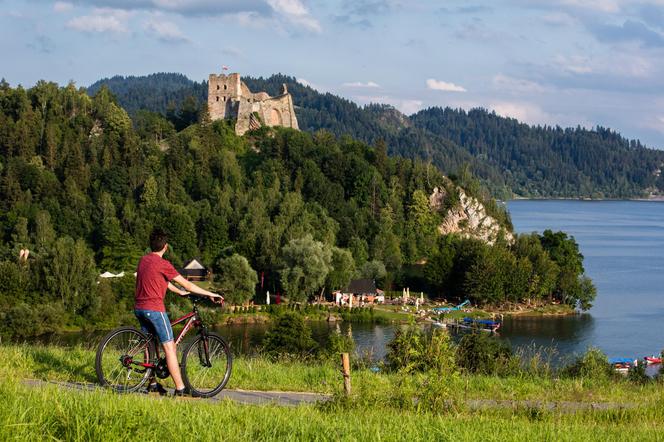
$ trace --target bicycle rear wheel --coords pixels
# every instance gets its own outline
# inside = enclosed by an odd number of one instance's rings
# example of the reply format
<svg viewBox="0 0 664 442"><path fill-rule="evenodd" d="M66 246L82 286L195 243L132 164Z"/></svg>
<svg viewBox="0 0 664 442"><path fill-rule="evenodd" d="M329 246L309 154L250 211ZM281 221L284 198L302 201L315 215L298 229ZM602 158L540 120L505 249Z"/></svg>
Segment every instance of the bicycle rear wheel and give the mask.
<svg viewBox="0 0 664 442"><path fill-rule="evenodd" d="M151 362L154 358L154 341L140 331L132 327L121 327L107 334L100 343L96 354L95 369L99 383L103 386L107 386L118 392L135 392L149 379L152 369L143 365Z"/></svg>
<svg viewBox="0 0 664 442"><path fill-rule="evenodd" d="M183 354L182 367L183 381L190 390L193 396L204 397L212 397L219 393L225 386L230 378L232 367L232 356L228 344L218 335L210 333L205 336L199 336L187 346Z"/></svg>

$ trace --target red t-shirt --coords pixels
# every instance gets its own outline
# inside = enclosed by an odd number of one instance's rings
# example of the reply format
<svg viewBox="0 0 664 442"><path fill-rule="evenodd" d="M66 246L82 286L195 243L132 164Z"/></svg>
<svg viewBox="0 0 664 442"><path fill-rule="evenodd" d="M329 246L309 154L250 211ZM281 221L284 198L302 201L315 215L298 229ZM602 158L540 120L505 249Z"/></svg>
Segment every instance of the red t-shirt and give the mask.
<svg viewBox="0 0 664 442"><path fill-rule="evenodd" d="M165 312L164 299L169 282L180 274L177 271L170 262L151 252L150 254L143 256L139 262L137 269L135 300L135 309L158 311Z"/></svg>

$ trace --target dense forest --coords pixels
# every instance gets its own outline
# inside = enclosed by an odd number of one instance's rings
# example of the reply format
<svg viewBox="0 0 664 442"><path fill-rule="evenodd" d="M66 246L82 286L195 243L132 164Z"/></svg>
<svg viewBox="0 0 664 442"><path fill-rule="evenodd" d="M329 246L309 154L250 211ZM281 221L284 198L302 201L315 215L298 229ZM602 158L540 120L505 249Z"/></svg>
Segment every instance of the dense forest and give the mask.
<svg viewBox="0 0 664 442"><path fill-rule="evenodd" d="M286 129L261 129L242 137L235 136L231 121L210 122L207 114L184 106L166 115L138 109L130 118L107 88L100 88L91 98L84 89L41 82L29 89L13 88L3 81L0 85L0 332L27 335L87 324L113 325L132 309L134 271L138 258L145 253L150 231L158 226L169 231L171 249L166 257L178 265L195 256L215 271L215 286L233 303L242 303L263 290L279 291L292 301L304 301L323 292L346 286L352 277L374 278L383 288L419 287L433 297L470 298L477 304L564 302L587 309L594 297L594 287L583 275L582 256L575 241L559 231L517 236L513 242L501 238L493 245L471 238L438 235L437 228L447 211L459 204L459 185L485 202L494 217L509 231L509 217L496 202L487 199L474 178L464 171L452 180L426 162L388 156L385 142L371 146L348 137L338 138L324 130L313 134ZM434 187L446 189L447 198L442 209L433 209L428 199ZM98 277L103 271L126 272L126 277L109 280Z"/></svg>
<svg viewBox="0 0 664 442"><path fill-rule="evenodd" d="M664 180L658 172L664 163L664 152L646 148L637 141L631 141L608 129L599 127L595 129L530 126L483 109L464 110L447 108L429 108L409 117L386 105L359 106L353 102L328 93L324 94L297 82L294 77L275 75L268 78L242 78L253 91L263 90L272 95L278 94L282 83L286 83L294 99L300 128L312 132L323 128L337 136L347 135L370 144L383 140L387 143L389 154L431 162L449 175L465 165L499 198L506 199L516 196L539 197L630 198L664 192ZM200 107L207 99L207 82L194 82L179 74L156 74L145 77L115 77L98 81L88 89L93 94L105 83L117 96L119 103L131 113L139 109L146 109L166 115L182 107Z"/></svg>

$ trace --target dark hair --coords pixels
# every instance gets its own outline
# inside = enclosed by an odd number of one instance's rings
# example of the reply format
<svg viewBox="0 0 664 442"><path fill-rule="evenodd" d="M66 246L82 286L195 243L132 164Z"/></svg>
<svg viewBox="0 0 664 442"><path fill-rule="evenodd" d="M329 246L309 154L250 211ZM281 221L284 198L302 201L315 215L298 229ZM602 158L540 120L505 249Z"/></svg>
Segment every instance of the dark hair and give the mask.
<svg viewBox="0 0 664 442"><path fill-rule="evenodd" d="M153 252L158 252L162 250L168 241L168 234L163 230L159 228L154 228L150 236L150 247Z"/></svg>

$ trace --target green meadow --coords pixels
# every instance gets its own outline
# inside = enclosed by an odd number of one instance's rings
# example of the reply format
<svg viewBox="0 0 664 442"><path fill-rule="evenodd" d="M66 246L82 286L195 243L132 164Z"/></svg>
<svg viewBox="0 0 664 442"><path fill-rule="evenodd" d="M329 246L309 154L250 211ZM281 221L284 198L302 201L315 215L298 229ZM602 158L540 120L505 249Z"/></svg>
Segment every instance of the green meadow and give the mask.
<svg viewBox="0 0 664 442"><path fill-rule="evenodd" d="M623 379L558 378L550 373L538 373L530 369L508 376L426 373L406 374L386 372L374 373L357 362L352 372L353 393L349 399L341 394L342 380L336 360L272 360L262 357L236 359L229 388L261 390L307 391L331 394L330 399L324 403L294 407L271 405L241 405L228 400L213 402L197 399L178 399L138 394L120 395L104 390L86 391L70 390L58 385L28 386L21 380L34 379L94 383L94 350L83 347L69 348L20 345L2 345L0 351L0 393L4 401L0 411L0 436L2 440L126 440L139 437L144 440L170 439L217 440L589 440L656 440L664 429L664 386L657 381L636 383ZM504 406L478 409L470 405L474 399L513 401ZM567 407L566 403L582 404L609 404L608 409L594 410L586 406Z"/></svg>

